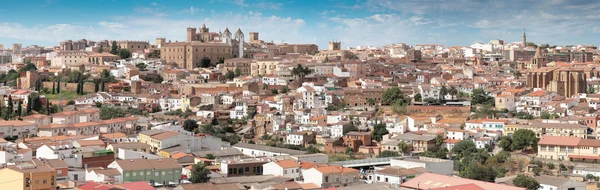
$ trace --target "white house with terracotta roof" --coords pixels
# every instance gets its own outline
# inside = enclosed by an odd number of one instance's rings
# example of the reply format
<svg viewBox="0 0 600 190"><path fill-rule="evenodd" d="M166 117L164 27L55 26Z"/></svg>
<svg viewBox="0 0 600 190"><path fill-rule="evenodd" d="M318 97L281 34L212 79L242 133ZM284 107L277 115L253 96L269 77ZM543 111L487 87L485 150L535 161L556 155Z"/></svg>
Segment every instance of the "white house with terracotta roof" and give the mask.
<svg viewBox="0 0 600 190"><path fill-rule="evenodd" d="M88 109L72 111L65 111L56 113L51 115L52 119L52 123L59 124L71 124L85 122L90 122L99 121L100 119L100 111L97 109L92 108Z"/></svg>
<svg viewBox="0 0 600 190"><path fill-rule="evenodd" d="M28 137L32 135L36 134L37 128L37 124L18 120L16 120L2 121L4 120L0 121L0 134L3 138L13 136L24 137Z"/></svg>
<svg viewBox="0 0 600 190"><path fill-rule="evenodd" d="M312 168L304 171L303 173L304 183L313 183L321 188L340 187L361 183L362 182L359 178L359 170L337 166L316 166Z"/></svg>
<svg viewBox="0 0 600 190"><path fill-rule="evenodd" d="M50 116L41 114L34 114L28 116L22 117L23 121L29 122L31 123L35 123L38 127L43 125L47 125L51 123L51 119Z"/></svg>
<svg viewBox="0 0 600 190"><path fill-rule="evenodd" d="M292 178L295 180L300 180L301 176L302 176L301 173L300 169L301 165L297 161L291 160L275 160L277 161L272 161L263 165L263 175L271 175L287 177Z"/></svg>

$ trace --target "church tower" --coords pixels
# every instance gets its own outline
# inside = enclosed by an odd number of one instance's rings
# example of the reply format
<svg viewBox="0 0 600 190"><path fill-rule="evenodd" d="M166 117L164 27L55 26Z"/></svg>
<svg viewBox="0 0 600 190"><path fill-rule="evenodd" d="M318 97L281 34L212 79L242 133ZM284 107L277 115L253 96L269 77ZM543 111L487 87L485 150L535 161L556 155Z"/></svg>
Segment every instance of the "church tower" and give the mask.
<svg viewBox="0 0 600 190"><path fill-rule="evenodd" d="M536 53L533 59L532 60L532 69L537 69L543 67L545 67L546 61L546 59L542 54L540 46L538 46L536 50Z"/></svg>
<svg viewBox="0 0 600 190"><path fill-rule="evenodd" d="M329 42L329 48L327 49L332 50L340 50L341 48L341 41L337 41L333 40Z"/></svg>
<svg viewBox="0 0 600 190"><path fill-rule="evenodd" d="M225 31L221 34L221 39L222 43L226 43L225 44L231 45L232 35L230 31L229 31L227 27L226 27Z"/></svg>
<svg viewBox="0 0 600 190"><path fill-rule="evenodd" d="M235 39L236 39L238 43L238 47L239 51L238 58L243 58L244 54L244 35L239 27L237 31L235 34Z"/></svg>
<svg viewBox="0 0 600 190"><path fill-rule="evenodd" d="M524 49L526 46L527 48L527 44L526 37L525 29L524 27L523 37L522 35L522 41Z"/></svg>

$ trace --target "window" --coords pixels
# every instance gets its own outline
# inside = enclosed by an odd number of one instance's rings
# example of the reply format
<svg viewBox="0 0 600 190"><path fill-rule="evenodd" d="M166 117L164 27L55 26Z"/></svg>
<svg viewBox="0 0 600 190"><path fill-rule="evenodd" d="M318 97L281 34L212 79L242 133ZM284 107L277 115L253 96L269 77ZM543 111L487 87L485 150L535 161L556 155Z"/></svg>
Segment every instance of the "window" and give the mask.
<svg viewBox="0 0 600 190"><path fill-rule="evenodd" d="M155 176L159 176L159 172L155 172Z"/></svg>
<svg viewBox="0 0 600 190"><path fill-rule="evenodd" d="M26 181L26 187L30 187L31 180L29 179L31 178L26 178L25 183Z"/></svg>
<svg viewBox="0 0 600 190"><path fill-rule="evenodd" d="M51 184L53 187L55 179L54 176L51 176ZM74 179L77 180L77 175L74 175Z"/></svg>
<svg viewBox="0 0 600 190"><path fill-rule="evenodd" d="M62 176L62 170L57 170L57 174L60 176Z"/></svg>
<svg viewBox="0 0 600 190"><path fill-rule="evenodd" d="M146 175L149 175L147 176L151 175L151 172L150 171L147 171Z"/></svg>
<svg viewBox="0 0 600 190"><path fill-rule="evenodd" d="M328 178L330 177L326 176L324 181L327 183L328 182Z"/></svg>
<svg viewBox="0 0 600 190"><path fill-rule="evenodd" d="M249 172L249 167L245 167L245 172Z"/></svg>
<svg viewBox="0 0 600 190"><path fill-rule="evenodd" d="M162 175L164 176L165 175L165 171L162 171Z"/></svg>
<svg viewBox="0 0 600 190"><path fill-rule="evenodd" d="M47 180L45 178L43 181L43 184L47 184Z"/></svg>
<svg viewBox="0 0 600 190"><path fill-rule="evenodd" d="M125 173L125 177L129 177L129 173Z"/></svg>
<svg viewBox="0 0 600 190"><path fill-rule="evenodd" d="M142 171L138 174L141 176L145 175L144 174L144 172Z"/></svg>
<svg viewBox="0 0 600 190"><path fill-rule="evenodd" d="M134 177L138 174L136 172L132 172L132 176Z"/></svg>

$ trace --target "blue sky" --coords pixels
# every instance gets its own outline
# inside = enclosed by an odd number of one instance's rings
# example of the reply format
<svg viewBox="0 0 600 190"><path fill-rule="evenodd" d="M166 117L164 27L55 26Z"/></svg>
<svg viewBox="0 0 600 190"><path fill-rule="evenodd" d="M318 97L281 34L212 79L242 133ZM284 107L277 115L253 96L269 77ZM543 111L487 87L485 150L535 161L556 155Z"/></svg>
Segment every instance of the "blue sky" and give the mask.
<svg viewBox="0 0 600 190"><path fill-rule="evenodd" d="M111 40L147 40L154 44L155 37L165 37L169 40L185 40L185 27L199 27L204 23L213 31L223 30L227 27L234 31L239 27L248 37L248 32L259 32L262 40L268 41L296 43L314 43L325 49L329 39L340 39L343 47L363 45L381 45L404 42L412 45L418 43L438 43L448 45L468 45L477 41L487 42L492 39L501 39L509 42L520 41L523 28L527 28L528 41L561 45L574 44L595 44L600 30L600 2L580 0L510 0L496 1L474 0L323 0L194 0L186 1L164 0L147 1L137 0L42 0L16 1L2 0L0 4L0 43L7 45L14 43L48 45L58 45L59 41L70 39Z"/></svg>

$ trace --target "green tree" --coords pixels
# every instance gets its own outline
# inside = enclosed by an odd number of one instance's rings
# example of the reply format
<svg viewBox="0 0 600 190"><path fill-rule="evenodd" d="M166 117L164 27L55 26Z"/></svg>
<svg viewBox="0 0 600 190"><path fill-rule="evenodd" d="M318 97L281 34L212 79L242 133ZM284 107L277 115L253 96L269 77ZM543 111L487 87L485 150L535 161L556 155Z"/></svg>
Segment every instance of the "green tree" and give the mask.
<svg viewBox="0 0 600 190"><path fill-rule="evenodd" d="M106 120L116 118L124 117L125 115L125 114L122 109L118 108L108 104L104 104L100 109L100 117L102 120Z"/></svg>
<svg viewBox="0 0 600 190"><path fill-rule="evenodd" d="M477 152L477 150L476 146L473 141L467 140L462 140L455 144L456 145L452 148L452 152L456 155L456 157L460 160L465 157L469 157L472 154L476 152Z"/></svg>
<svg viewBox="0 0 600 190"><path fill-rule="evenodd" d="M184 130L192 132L191 131L197 130L196 129L200 126L198 125L196 120L187 119L186 121L185 119L183 126Z"/></svg>
<svg viewBox="0 0 600 190"><path fill-rule="evenodd" d="M552 116L549 112L545 111L541 113L540 117L543 119L551 119Z"/></svg>
<svg viewBox="0 0 600 190"><path fill-rule="evenodd" d="M98 92L100 89L100 80L96 79L94 79L94 92Z"/></svg>
<svg viewBox="0 0 600 190"><path fill-rule="evenodd" d="M519 112L515 114L515 117L519 118L517 119L533 120L534 118L535 117L531 114L526 112Z"/></svg>
<svg viewBox="0 0 600 190"><path fill-rule="evenodd" d="M516 78L518 78L522 76L523 75L519 72L521 71L516 70L513 72L513 76Z"/></svg>
<svg viewBox="0 0 600 190"><path fill-rule="evenodd" d="M10 94L8 98L8 103L6 117L9 118L4 120L6 120L11 119L13 115L14 109L13 104L12 97Z"/></svg>
<svg viewBox="0 0 600 190"><path fill-rule="evenodd" d="M100 91L105 92L105 82L106 81L102 80L100 86Z"/></svg>
<svg viewBox="0 0 600 190"><path fill-rule="evenodd" d="M16 116L18 117L22 116L22 110L23 104L22 100L19 100L17 110Z"/></svg>
<svg viewBox="0 0 600 190"><path fill-rule="evenodd" d="M455 100L458 93L459 93L458 89L454 86L451 86L449 90L448 91L448 92L452 97L453 100Z"/></svg>
<svg viewBox="0 0 600 190"><path fill-rule="evenodd" d="M300 64L298 64L297 67L293 68L292 70L292 74L296 77L300 77L300 78L310 74L311 72L312 74L312 70L306 67L304 67Z"/></svg>
<svg viewBox="0 0 600 190"><path fill-rule="evenodd" d="M98 50L97 51L98 53L102 53L103 51L103 47L104 46L100 45Z"/></svg>
<svg viewBox="0 0 600 190"><path fill-rule="evenodd" d="M507 151L511 151L512 141L512 139L511 138L507 136L503 136L500 141L498 145L504 150Z"/></svg>
<svg viewBox="0 0 600 190"><path fill-rule="evenodd" d="M273 89L271 90L273 95L274 93L275 95L278 94L278 90L277 89Z"/></svg>
<svg viewBox="0 0 600 190"><path fill-rule="evenodd" d="M536 190L540 188L541 188L541 186L535 179L535 178L523 175L524 174L520 174L513 180L513 184L518 187L526 188L528 190Z"/></svg>
<svg viewBox="0 0 600 190"><path fill-rule="evenodd" d="M467 165L467 166L464 171L459 172L460 176L471 179L488 182L494 182L495 178L496 178L498 173L497 172L493 167L489 167L484 165L476 164L470 164L472 165Z"/></svg>
<svg viewBox="0 0 600 190"><path fill-rule="evenodd" d="M228 70L225 76L226 79L229 80L233 80L235 77L234 71L233 73L231 70Z"/></svg>
<svg viewBox="0 0 600 190"><path fill-rule="evenodd" d="M193 183L201 183L208 182L210 179L210 170L203 165L205 164L194 164L191 171L191 177L188 179Z"/></svg>
<svg viewBox="0 0 600 190"><path fill-rule="evenodd" d="M445 97L448 93L449 92L448 88L444 85L442 85L440 89L439 96L440 103L441 102L445 102Z"/></svg>
<svg viewBox="0 0 600 190"><path fill-rule="evenodd" d="M29 61L27 61L25 65L20 68L19 69L19 73L29 71L33 71L37 70L37 69L36 65L32 63Z"/></svg>
<svg viewBox="0 0 600 190"><path fill-rule="evenodd" d="M398 144L398 147L401 154L402 152L402 155L404 155L408 153L409 153L410 149L410 146L406 143L404 141L400 141Z"/></svg>
<svg viewBox="0 0 600 190"><path fill-rule="evenodd" d="M51 114L50 103L48 99L46 99L46 114L49 115Z"/></svg>
<svg viewBox="0 0 600 190"><path fill-rule="evenodd" d="M110 53L116 55L118 55L119 51L118 52L118 47L116 41L112 41L111 49Z"/></svg>
<svg viewBox="0 0 600 190"><path fill-rule="evenodd" d="M312 145L311 145L305 149L307 150L305 151L308 151L310 153L321 153L321 151Z"/></svg>
<svg viewBox="0 0 600 190"><path fill-rule="evenodd" d="M214 160L216 157L212 154L207 154L206 157L207 159Z"/></svg>
<svg viewBox="0 0 600 190"><path fill-rule="evenodd" d="M61 91L61 79L58 79L57 83L56 92L56 93L60 93Z"/></svg>
<svg viewBox="0 0 600 190"><path fill-rule="evenodd" d="M33 94L29 96L28 97L28 103L27 103L25 115L27 115L31 114L32 110L32 106L33 102L32 98Z"/></svg>
<svg viewBox="0 0 600 190"><path fill-rule="evenodd" d="M206 57L204 57L201 59L200 66L200 67L205 68L207 68L211 66L211 62L210 58Z"/></svg>
<svg viewBox="0 0 600 190"><path fill-rule="evenodd" d="M398 157L399 155L399 153L398 152L385 150L386 151L382 151L378 157L380 158L391 157Z"/></svg>
<svg viewBox="0 0 600 190"><path fill-rule="evenodd" d="M145 71L147 67L145 63L137 63L135 66L141 71Z"/></svg>
<svg viewBox="0 0 600 190"><path fill-rule="evenodd" d="M383 136L389 134L388 130L386 129L386 125L382 123L377 123L379 124L374 125L374 129L372 133L372 138L378 142L380 142L383 138Z"/></svg>
<svg viewBox="0 0 600 190"><path fill-rule="evenodd" d="M285 86L281 89L281 93L284 94L288 93L289 92L289 88L286 86Z"/></svg>
<svg viewBox="0 0 600 190"><path fill-rule="evenodd" d="M358 131L358 129L351 121L348 125L344 125L343 128L343 135L345 135L349 132L354 131Z"/></svg>
<svg viewBox="0 0 600 190"><path fill-rule="evenodd" d="M350 156L350 158L354 158L354 151L351 147L347 147L344 153L345 153L345 154Z"/></svg>
<svg viewBox="0 0 600 190"><path fill-rule="evenodd" d="M533 131L526 129L517 129L519 130L515 131L512 137L511 150L523 150L527 148L527 147L531 147L535 150L537 150L537 144L539 140Z"/></svg>
<svg viewBox="0 0 600 190"><path fill-rule="evenodd" d="M480 88L476 88L478 89L473 89L472 95L471 96L472 100L471 101L472 105L486 104L487 105L494 105L494 98L488 95L486 91Z"/></svg>
<svg viewBox="0 0 600 190"><path fill-rule="evenodd" d="M588 174L584 177L586 181L591 181L589 182L594 181L598 181L599 179L599 177L595 176L592 174Z"/></svg>
<svg viewBox="0 0 600 190"><path fill-rule="evenodd" d="M126 59L131 57L131 52L127 49L119 49L118 54L121 59Z"/></svg>
<svg viewBox="0 0 600 190"><path fill-rule="evenodd" d="M418 93L414 96L414 100L417 102L421 102L422 100L422 95L419 93Z"/></svg>
<svg viewBox="0 0 600 190"><path fill-rule="evenodd" d="M236 68L235 71L235 76L237 77L242 76L242 73L240 69L238 68Z"/></svg>
<svg viewBox="0 0 600 190"><path fill-rule="evenodd" d="M75 101L73 100L69 100L67 103L67 105L75 105Z"/></svg>
<svg viewBox="0 0 600 190"><path fill-rule="evenodd" d="M385 90L382 97L382 104L387 105L389 105L400 101L402 103L404 102L404 98L400 88L394 86Z"/></svg>
<svg viewBox="0 0 600 190"><path fill-rule="evenodd" d="M367 101L368 105L372 106L375 105L376 105L377 101L373 98L367 98Z"/></svg>

